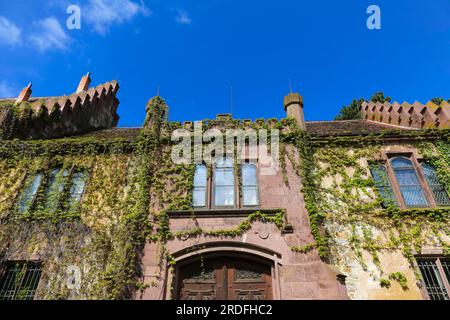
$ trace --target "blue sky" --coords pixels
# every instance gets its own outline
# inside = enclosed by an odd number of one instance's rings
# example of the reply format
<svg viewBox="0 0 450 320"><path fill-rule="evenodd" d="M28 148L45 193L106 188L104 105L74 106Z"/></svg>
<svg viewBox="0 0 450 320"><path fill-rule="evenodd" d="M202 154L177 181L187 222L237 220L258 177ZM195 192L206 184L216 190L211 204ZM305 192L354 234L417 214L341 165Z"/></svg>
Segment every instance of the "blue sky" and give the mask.
<svg viewBox="0 0 450 320"><path fill-rule="evenodd" d="M424 102L436 96L450 98L450 0L353 0L329 1L183 0L92 0L74 1L0 0L0 96L17 96L21 88L32 82L34 96L69 94L74 91L82 75L91 71L94 85L115 79L120 83L120 126L140 126L144 120L146 100L157 93L157 87L170 106L170 119L176 121L212 118L217 114L231 112L237 118L280 118L285 116L282 104L283 96L289 92L289 78L293 86L304 98L306 120L332 120L342 106L359 97L369 98L374 91L383 91L397 101ZM68 30L66 9L71 3L81 6L81 30ZM371 3L381 7L381 30L368 30L366 9ZM230 104L231 87L234 93Z"/></svg>

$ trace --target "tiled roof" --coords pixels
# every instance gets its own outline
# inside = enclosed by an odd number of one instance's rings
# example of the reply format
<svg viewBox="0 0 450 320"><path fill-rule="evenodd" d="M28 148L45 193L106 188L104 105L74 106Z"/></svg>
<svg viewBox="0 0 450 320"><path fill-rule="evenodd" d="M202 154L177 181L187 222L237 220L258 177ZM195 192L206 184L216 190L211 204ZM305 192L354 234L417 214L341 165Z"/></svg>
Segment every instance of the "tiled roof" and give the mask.
<svg viewBox="0 0 450 320"><path fill-rule="evenodd" d="M131 142L136 141L142 129L143 128L122 128L118 127L116 128L106 129L93 132L77 136L81 138L94 138L100 140L123 139Z"/></svg>
<svg viewBox="0 0 450 320"><path fill-rule="evenodd" d="M380 133L388 131L416 130L417 129L406 128L378 123L373 121L359 120L345 120L343 121L314 121L306 122L306 130L311 134L315 136L342 135L357 135L375 133ZM98 139L105 139L105 140L118 138L119 139L124 139L130 141L135 141L143 128L118 128L114 128L102 130L82 135L79 137L92 137Z"/></svg>
<svg viewBox="0 0 450 320"><path fill-rule="evenodd" d="M375 133L379 133L388 131L409 130L413 130L415 129L401 127L397 126L389 125L372 121L362 120L345 120L341 121L316 121L306 122L306 129L310 134L315 135L323 136L332 135L353 135Z"/></svg>

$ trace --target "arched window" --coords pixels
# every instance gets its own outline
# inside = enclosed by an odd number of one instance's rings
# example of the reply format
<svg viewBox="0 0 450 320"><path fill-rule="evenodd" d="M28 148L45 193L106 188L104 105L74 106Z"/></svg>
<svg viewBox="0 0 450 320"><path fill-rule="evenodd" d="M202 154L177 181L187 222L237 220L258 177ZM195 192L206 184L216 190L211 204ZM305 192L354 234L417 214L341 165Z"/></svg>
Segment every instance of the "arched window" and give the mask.
<svg viewBox="0 0 450 320"><path fill-rule="evenodd" d="M437 174L435 168L431 165L425 162L421 163L421 167L427 182L431 190L437 205L440 206L446 206L450 205L450 200L444 186L440 182Z"/></svg>
<svg viewBox="0 0 450 320"><path fill-rule="evenodd" d="M206 205L207 183L207 169L205 165L197 165L195 170L194 177L193 200L193 206L196 207L205 207Z"/></svg>
<svg viewBox="0 0 450 320"><path fill-rule="evenodd" d="M229 158L224 157L216 160L214 167L214 172L213 176L214 184L214 206L235 206L235 182L233 160Z"/></svg>
<svg viewBox="0 0 450 320"><path fill-rule="evenodd" d="M255 206L259 205L258 187L257 178L257 167L253 164L244 164L242 167L242 200L244 206Z"/></svg>
<svg viewBox="0 0 450 320"><path fill-rule="evenodd" d="M429 205L425 197L424 193L420 184L412 162L408 158L402 157L397 157L391 160L391 165L394 171L402 196L407 207L426 207Z"/></svg>

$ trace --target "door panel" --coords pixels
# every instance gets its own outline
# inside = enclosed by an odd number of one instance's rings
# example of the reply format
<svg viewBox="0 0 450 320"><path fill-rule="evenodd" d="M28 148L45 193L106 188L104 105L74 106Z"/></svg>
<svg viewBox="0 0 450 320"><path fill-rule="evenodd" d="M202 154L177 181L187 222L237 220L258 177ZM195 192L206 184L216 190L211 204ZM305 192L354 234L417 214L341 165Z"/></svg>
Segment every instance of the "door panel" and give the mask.
<svg viewBox="0 0 450 320"><path fill-rule="evenodd" d="M265 265L254 261L250 261L243 259L230 258L224 259L203 259L202 262L197 261L181 267L180 272L178 295L179 299L184 300L271 300L272 298L271 269L269 265Z"/></svg>
<svg viewBox="0 0 450 320"><path fill-rule="evenodd" d="M238 264L231 264L228 269L228 296L230 300L272 300L272 294L270 268L259 265L244 263Z"/></svg>

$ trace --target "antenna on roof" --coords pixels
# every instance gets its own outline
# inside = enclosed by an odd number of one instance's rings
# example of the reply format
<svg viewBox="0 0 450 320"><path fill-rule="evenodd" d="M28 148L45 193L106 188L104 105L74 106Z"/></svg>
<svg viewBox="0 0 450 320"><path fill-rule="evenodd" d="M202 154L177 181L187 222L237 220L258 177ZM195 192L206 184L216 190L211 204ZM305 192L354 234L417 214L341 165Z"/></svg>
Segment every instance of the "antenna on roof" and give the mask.
<svg viewBox="0 0 450 320"><path fill-rule="evenodd" d="M158 85L157 88L157 96L160 96L160 85Z"/></svg>
<svg viewBox="0 0 450 320"><path fill-rule="evenodd" d="M289 83L290 93L293 93L292 85L291 80L292 79L288 79Z"/></svg>
<svg viewBox="0 0 450 320"><path fill-rule="evenodd" d="M233 113L233 88L231 85L230 90L230 112L232 116Z"/></svg>

